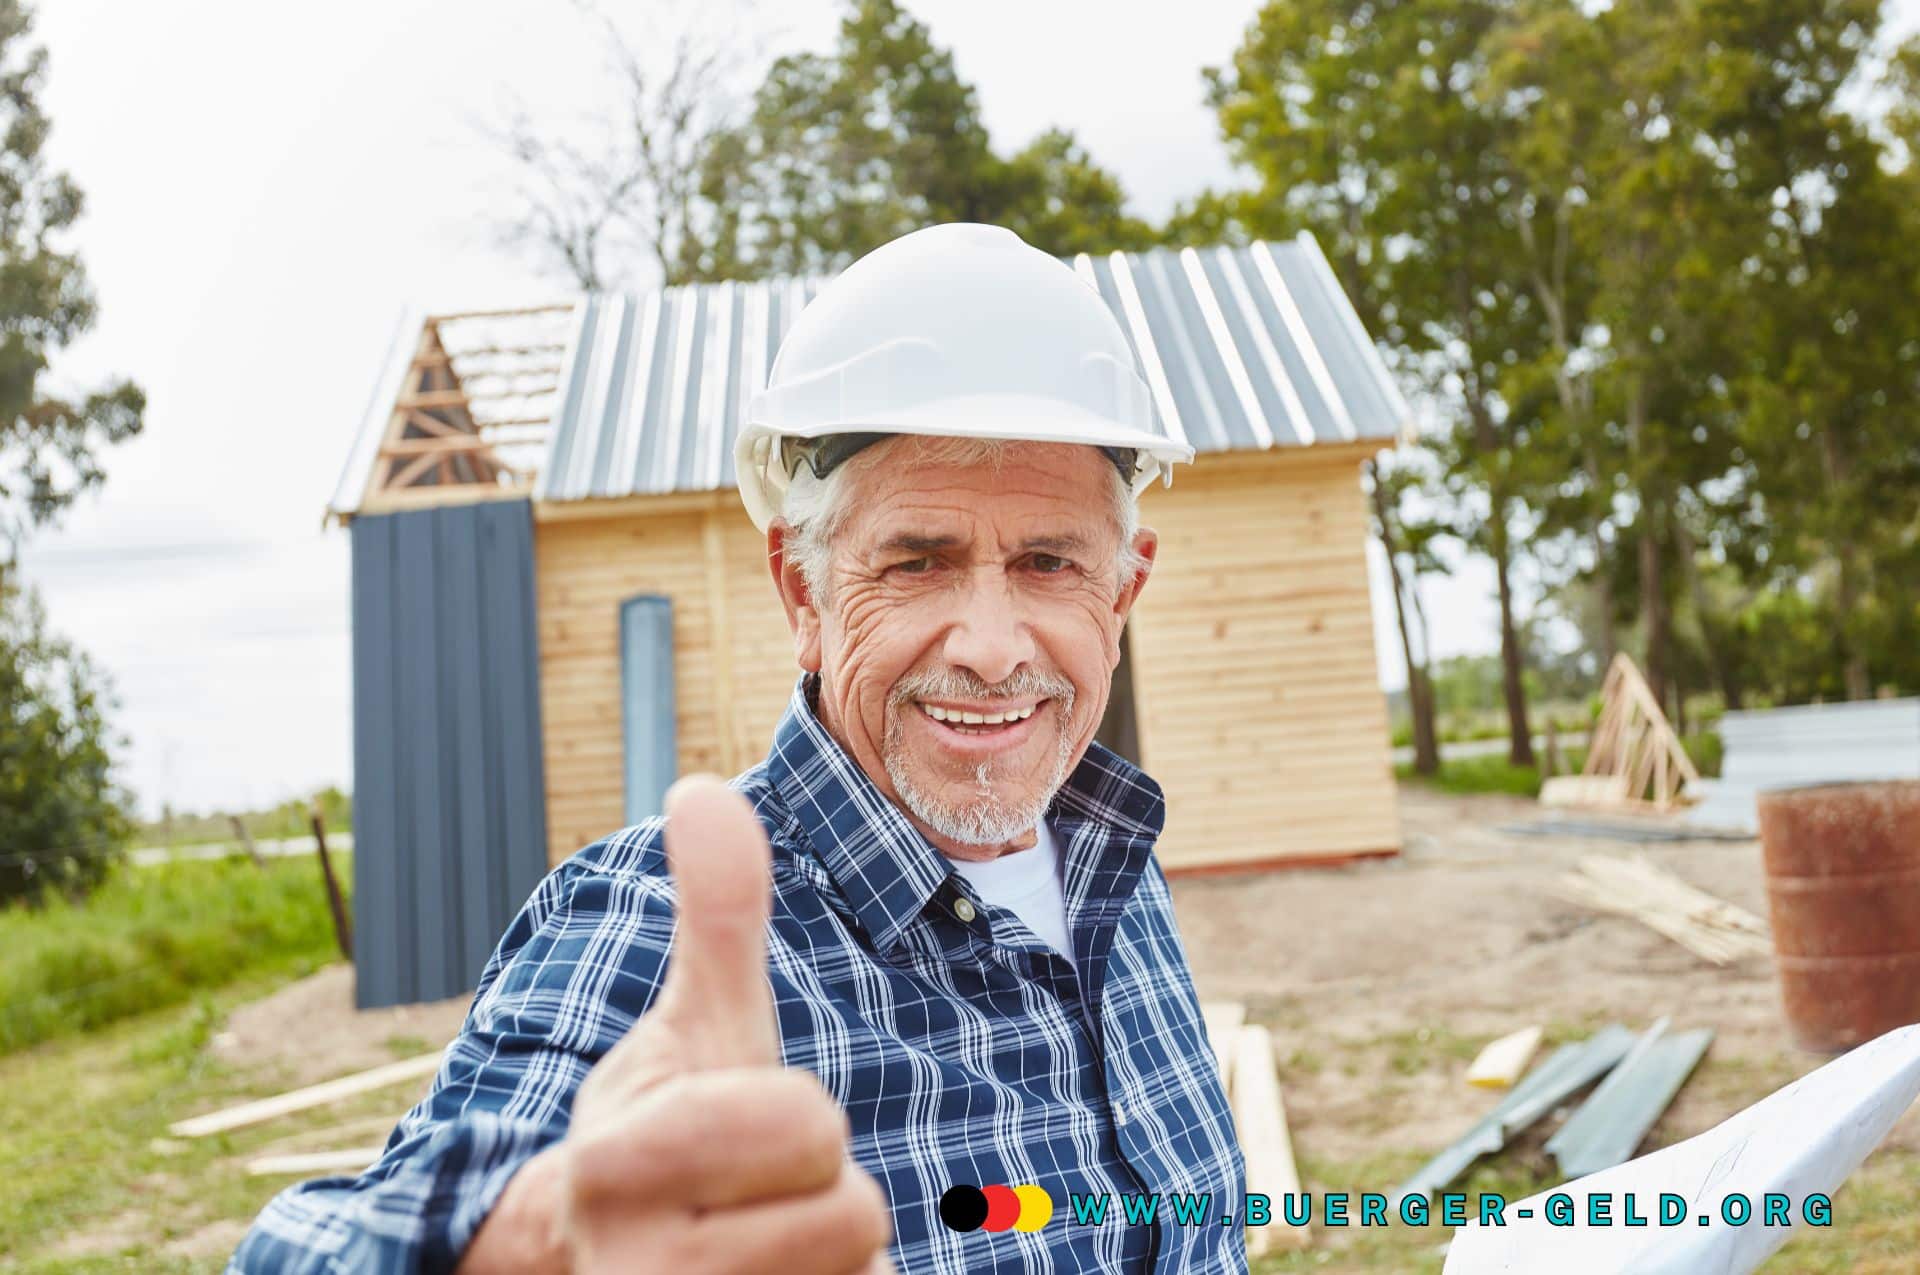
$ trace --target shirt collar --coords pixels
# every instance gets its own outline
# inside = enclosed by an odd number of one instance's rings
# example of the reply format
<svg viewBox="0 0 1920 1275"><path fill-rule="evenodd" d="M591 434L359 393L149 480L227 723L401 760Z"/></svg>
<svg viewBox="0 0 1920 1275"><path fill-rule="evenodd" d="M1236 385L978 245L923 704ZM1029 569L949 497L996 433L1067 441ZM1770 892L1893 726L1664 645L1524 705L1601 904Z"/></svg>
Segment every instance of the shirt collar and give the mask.
<svg viewBox="0 0 1920 1275"><path fill-rule="evenodd" d="M893 947L950 875L947 863L828 733L812 708L818 675L799 677L787 710L776 729L767 764L768 777L878 951ZM1127 848L1125 872L1136 877L1164 823L1164 801L1158 785L1118 755L1093 743L1056 795L1047 817L1099 826L1107 840Z"/></svg>

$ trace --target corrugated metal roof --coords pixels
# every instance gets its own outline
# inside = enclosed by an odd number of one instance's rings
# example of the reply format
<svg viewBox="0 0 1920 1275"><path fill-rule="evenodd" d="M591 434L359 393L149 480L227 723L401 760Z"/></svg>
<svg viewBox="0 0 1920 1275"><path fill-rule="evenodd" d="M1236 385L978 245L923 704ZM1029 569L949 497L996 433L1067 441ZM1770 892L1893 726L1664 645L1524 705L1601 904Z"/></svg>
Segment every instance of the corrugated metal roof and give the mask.
<svg viewBox="0 0 1920 1275"><path fill-rule="evenodd" d="M1158 428L1205 454L1400 437L1412 416L1316 242L1304 233L1292 241L1075 257L1069 264L1110 304L1127 335L1155 402ZM586 296L560 316L566 345L532 494L538 500L567 501L730 488L734 482L732 453L748 400L763 385L781 340L800 311L825 286L825 277L677 286L644 294ZM359 510L391 410L394 368L388 368L331 508L338 515ZM393 366L404 371L418 332L409 330L396 339Z"/></svg>
<svg viewBox="0 0 1920 1275"><path fill-rule="evenodd" d="M1205 454L1400 436L1411 414L1316 243L1304 234L1296 240L1238 248L1170 249L1075 258L1071 264L1115 310L1153 393L1160 429ZM732 454L747 402L763 384L783 335L824 278L682 286L644 295L593 297L583 308L535 498L559 501L729 488L734 484Z"/></svg>

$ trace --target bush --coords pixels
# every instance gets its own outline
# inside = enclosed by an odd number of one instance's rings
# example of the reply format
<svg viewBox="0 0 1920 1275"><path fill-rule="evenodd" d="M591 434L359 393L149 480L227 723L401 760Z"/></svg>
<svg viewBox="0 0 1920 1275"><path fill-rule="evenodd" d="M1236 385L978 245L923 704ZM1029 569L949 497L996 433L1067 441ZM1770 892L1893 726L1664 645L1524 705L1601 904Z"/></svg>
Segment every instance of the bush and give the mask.
<svg viewBox="0 0 1920 1275"><path fill-rule="evenodd" d="M128 1015L185 1001L197 989L217 986L254 973L322 963L336 947L319 869L309 857L271 859L264 871L245 859L177 863L148 868L120 865L83 904L57 897L45 907L0 909L0 1054L58 1036L91 1029Z"/></svg>
<svg viewBox="0 0 1920 1275"><path fill-rule="evenodd" d="M106 712L111 703L102 678L79 651L47 632L44 611L36 595L13 585L0 573L0 906L15 900L35 902L53 893L76 897L99 885L120 852L131 828L125 796L112 779Z"/></svg>

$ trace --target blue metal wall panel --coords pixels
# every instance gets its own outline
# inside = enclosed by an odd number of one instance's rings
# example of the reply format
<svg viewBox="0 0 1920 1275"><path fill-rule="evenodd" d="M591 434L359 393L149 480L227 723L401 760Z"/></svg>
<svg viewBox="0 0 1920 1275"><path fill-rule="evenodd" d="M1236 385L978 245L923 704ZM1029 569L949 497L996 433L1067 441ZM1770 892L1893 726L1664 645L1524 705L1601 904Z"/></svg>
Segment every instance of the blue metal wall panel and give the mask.
<svg viewBox="0 0 1920 1275"><path fill-rule="evenodd" d="M671 600L665 596L643 595L623 601L620 614L620 647L625 775L625 818L628 825L663 812L664 793L676 776L677 760Z"/></svg>
<svg viewBox="0 0 1920 1275"><path fill-rule="evenodd" d="M546 869L544 786L534 618L531 509L519 500L357 518L352 524L355 739L355 882L357 1001L363 1007L439 999L471 990L495 942Z"/></svg>

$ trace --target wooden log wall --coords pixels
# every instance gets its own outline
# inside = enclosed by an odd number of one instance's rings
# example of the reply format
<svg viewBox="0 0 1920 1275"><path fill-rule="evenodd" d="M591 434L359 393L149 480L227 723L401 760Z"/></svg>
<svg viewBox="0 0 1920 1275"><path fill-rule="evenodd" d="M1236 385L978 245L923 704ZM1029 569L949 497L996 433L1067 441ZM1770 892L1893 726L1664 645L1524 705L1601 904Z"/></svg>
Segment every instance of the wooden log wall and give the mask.
<svg viewBox="0 0 1920 1275"><path fill-rule="evenodd" d="M1367 528L1357 466L1368 448L1332 448L1208 457L1145 497L1142 517L1161 534L1160 561L1134 620L1133 652L1144 764L1169 794L1169 821L1160 856L1170 870L1392 852L1399 846L1385 702L1377 680L1364 548ZM544 512L534 537L551 859L554 863L624 823L617 618L619 603L638 593L664 593L674 600L679 770L733 774L761 759L796 676L791 640L765 565L764 544L729 493L561 506Z"/></svg>
<svg viewBox="0 0 1920 1275"><path fill-rule="evenodd" d="M1143 521L1160 533L1159 560L1131 624L1144 765L1167 792L1170 812L1158 855L1169 870L1396 852L1400 843L1385 699L1378 682L1365 554L1367 516L1359 481L1359 462L1373 447L1328 447L1205 458L1142 500Z"/></svg>

